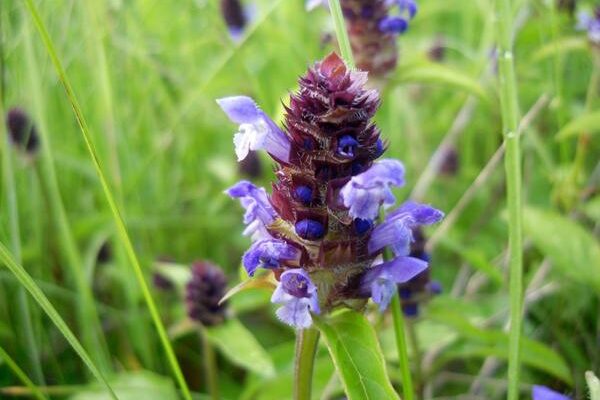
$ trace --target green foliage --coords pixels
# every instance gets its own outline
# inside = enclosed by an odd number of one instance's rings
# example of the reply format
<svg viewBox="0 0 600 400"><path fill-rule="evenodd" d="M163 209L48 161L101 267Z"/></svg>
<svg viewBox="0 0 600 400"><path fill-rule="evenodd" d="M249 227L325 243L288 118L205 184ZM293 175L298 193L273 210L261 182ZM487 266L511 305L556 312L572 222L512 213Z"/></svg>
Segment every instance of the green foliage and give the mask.
<svg viewBox="0 0 600 400"><path fill-rule="evenodd" d="M344 311L328 319L319 320L317 325L328 348L329 352L344 385L346 394L350 400L384 399L395 399L399 398L391 384L387 375L384 359L374 331L372 327L363 315L353 311Z"/></svg>
<svg viewBox="0 0 600 400"><path fill-rule="evenodd" d="M224 323L217 326L204 328L203 332L225 357L233 363L264 377L272 377L275 372L273 364L269 356L252 334L237 319L231 318Z"/></svg>

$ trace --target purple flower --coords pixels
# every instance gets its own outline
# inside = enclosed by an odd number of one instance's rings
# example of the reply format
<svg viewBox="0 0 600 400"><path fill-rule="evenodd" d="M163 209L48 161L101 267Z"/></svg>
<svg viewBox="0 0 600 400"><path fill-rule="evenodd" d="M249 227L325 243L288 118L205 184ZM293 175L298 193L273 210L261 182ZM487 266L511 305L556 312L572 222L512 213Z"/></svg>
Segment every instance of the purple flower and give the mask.
<svg viewBox="0 0 600 400"><path fill-rule="evenodd" d="M387 246L391 246L393 251L396 256L404 256L410 254L410 244L413 240L413 229L419 225L427 225L435 223L442 219L444 214L440 211L430 206L408 201L391 213L387 214L384 222L375 228L369 240L368 247L370 254L374 253Z"/></svg>
<svg viewBox="0 0 600 400"><path fill-rule="evenodd" d="M592 15L587 12L583 11L579 12L577 16L577 21L576 29L583 31L587 31L588 37L591 42L595 44L600 44L600 6L599 9Z"/></svg>
<svg viewBox="0 0 600 400"><path fill-rule="evenodd" d="M239 161L245 159L250 150L255 150L264 149L275 158L283 162L288 162L291 144L289 139L277 126L257 105L252 99L246 96L235 96L218 99L217 102L232 122L239 123L239 132L234 135L235 152Z"/></svg>
<svg viewBox="0 0 600 400"><path fill-rule="evenodd" d="M380 311L384 311L387 307L392 297L398 289L397 285L408 281L425 270L428 266L427 262L413 257L399 257L393 260L379 264L373 267L366 272L361 282L361 289L363 293L370 293L372 298L375 303L379 304Z"/></svg>
<svg viewBox="0 0 600 400"><path fill-rule="evenodd" d="M406 31L408 27L408 22L404 18L395 16L385 16L379 23L379 28L382 32L387 33L396 34L400 34Z"/></svg>
<svg viewBox="0 0 600 400"><path fill-rule="evenodd" d="M532 400L571 400L570 397L563 395L548 388L544 386L534 385L532 389Z"/></svg>
<svg viewBox="0 0 600 400"><path fill-rule="evenodd" d="M270 269L279 268L281 265L281 261L288 260L293 260L299 256L299 250L293 246L282 240L274 239L264 239L254 243L244 255L242 261L245 268L249 276L253 276L256 269L260 267Z"/></svg>
<svg viewBox="0 0 600 400"><path fill-rule="evenodd" d="M366 171L351 178L349 182L341 189L340 193L344 205L349 208L349 214L354 218L373 220L377 217L381 205L388 207L395 203L395 198L389 186L402 186L404 183L404 167L400 161L389 159L384 159L375 163Z"/></svg>
<svg viewBox="0 0 600 400"><path fill-rule="evenodd" d="M271 302L284 305L277 310L276 314L281 321L298 329L304 329L310 327L312 323L311 311L317 314L320 313L316 286L312 282L307 272L302 269L289 269L282 274L278 285L272 296Z"/></svg>
<svg viewBox="0 0 600 400"><path fill-rule="evenodd" d="M239 198L241 204L245 209L244 222L247 226L244 232L245 235L249 235L255 240L271 237L266 230L266 226L272 223L277 216L268 199L265 189L256 186L250 182L246 181L241 181L225 191L229 195L233 198Z"/></svg>

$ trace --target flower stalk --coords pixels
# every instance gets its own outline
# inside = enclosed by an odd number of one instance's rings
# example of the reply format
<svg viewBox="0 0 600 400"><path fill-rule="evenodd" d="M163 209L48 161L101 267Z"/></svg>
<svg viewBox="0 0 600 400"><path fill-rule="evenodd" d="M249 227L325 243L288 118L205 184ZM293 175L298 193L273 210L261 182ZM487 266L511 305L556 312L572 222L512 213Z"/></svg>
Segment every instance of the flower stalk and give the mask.
<svg viewBox="0 0 600 400"><path fill-rule="evenodd" d="M348 66L353 69L355 68L355 64L344 18L339 0L328 0L335 29L337 39L342 57Z"/></svg>
<svg viewBox="0 0 600 400"><path fill-rule="evenodd" d="M208 386L208 390L211 400L219 400L220 398L218 379L218 370L216 362L216 355L214 349L207 336L204 332L200 332L201 339L202 343L204 365L206 377L206 381Z"/></svg>
<svg viewBox="0 0 600 400"><path fill-rule="evenodd" d="M509 281L510 315L508 378L508 400L517 400L519 396L520 352L520 344L522 329L522 206L521 183L521 158L520 135L518 131L519 115L517 86L515 74L513 50L513 22L512 5L510 0L496 0L496 22L498 46L499 86L504 142L506 147L505 162L509 232L508 244L509 258Z"/></svg>
<svg viewBox="0 0 600 400"><path fill-rule="evenodd" d="M404 316L401 307L400 299L397 292L392 299L391 307L395 334L400 366L402 383L403 395L403 400L414 400L414 390L409 363L405 324Z"/></svg>
<svg viewBox="0 0 600 400"><path fill-rule="evenodd" d="M319 332L316 328L312 327L307 329L299 330L296 337L296 350L294 374L294 400L310 400L311 396L313 371L314 367L314 363L319 337Z"/></svg>

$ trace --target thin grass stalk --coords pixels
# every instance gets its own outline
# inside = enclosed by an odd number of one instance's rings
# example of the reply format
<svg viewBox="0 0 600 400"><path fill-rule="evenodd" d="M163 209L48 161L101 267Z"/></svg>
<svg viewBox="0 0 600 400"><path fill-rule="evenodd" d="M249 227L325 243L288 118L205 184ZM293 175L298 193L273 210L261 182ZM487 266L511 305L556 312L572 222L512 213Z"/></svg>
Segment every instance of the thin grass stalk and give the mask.
<svg viewBox="0 0 600 400"><path fill-rule="evenodd" d="M314 363L320 333L316 328L312 328L304 329L297 332L296 341L296 353L294 371L294 400L310 400L311 398Z"/></svg>
<svg viewBox="0 0 600 400"><path fill-rule="evenodd" d="M410 368L406 335L405 323L400 301L399 294L396 292L391 301L391 309L399 360L401 375L403 394L403 400L414 400L414 390Z"/></svg>
<svg viewBox="0 0 600 400"><path fill-rule="evenodd" d="M213 346L204 331L200 331L200 333L203 351L203 358L208 390L211 400L220 400L218 377L218 369L216 361L216 354Z"/></svg>
<svg viewBox="0 0 600 400"><path fill-rule="evenodd" d="M56 231L60 254L63 262L66 266L69 277L75 287L78 296L76 310L78 330L82 336L82 340L102 370L107 371L111 370L110 356L102 333L99 315L97 311L91 286L84 275L82 258L74 238L61 195L54 166L54 158L47 133L47 128L44 108L40 97L42 92L39 72L28 27L24 27L25 33L25 54L30 88L34 118L39 128L38 132L41 142L39 159L35 166L41 188L48 203L51 219Z"/></svg>
<svg viewBox="0 0 600 400"><path fill-rule="evenodd" d="M104 385L113 399L119 400L101 371L96 365L92 359L54 307L32 278L22 266L16 262L10 252L3 243L0 242L0 262L6 266L13 274L19 282L30 294L56 326L71 346L89 369L92 374L98 381Z"/></svg>
<svg viewBox="0 0 600 400"><path fill-rule="evenodd" d="M348 66L354 69L355 65L351 47L344 18L339 0L329 0L329 6L334 24L336 36L342 57Z"/></svg>
<svg viewBox="0 0 600 400"><path fill-rule="evenodd" d="M5 350L0 346L0 359L4 360L4 361L17 377L26 385L29 390L31 395L39 400L47 400L47 398L36 386L31 380Z"/></svg>
<svg viewBox="0 0 600 400"><path fill-rule="evenodd" d="M5 131L5 104L6 96L5 73L4 44L6 39L4 31L3 19L4 17L3 8L0 8L0 116L0 136L4 137L3 146L3 165L8 221L12 250L18 262L21 262L21 237L19 223L19 216L14 172L13 168L14 158L10 148L8 136ZM26 350L30 370L36 383L44 385L44 378L38 344L35 338L30 307L25 290L21 287L17 287L17 302L18 322L22 335L22 343Z"/></svg>
<svg viewBox="0 0 600 400"><path fill-rule="evenodd" d="M106 34L105 29L110 25L100 18L105 14L104 2L99 2L95 0L86 0L84 9L87 22L93 28L89 30L94 57L92 61L96 68L99 85L99 99L101 111L101 115L105 116L102 126L104 133L109 162L108 163L117 204L123 209L123 193L116 132L117 128L114 110L113 97L113 89L111 84L109 67L106 52L104 38ZM155 352L151 350L150 339L144 329L148 327L148 322L141 313L137 300L137 293L125 289L125 299L127 307L132 316L131 320L127 324L128 330L135 338L132 344L142 358L146 366L151 367L156 366ZM118 265L126 266L127 259L123 249L120 247L115 250L115 256L118 261ZM131 271L125 267L129 279L135 279Z"/></svg>
<svg viewBox="0 0 600 400"><path fill-rule="evenodd" d="M510 328L509 335L508 374L508 400L517 400L519 396L519 383L521 352L522 316L522 206L521 181L521 158L520 135L518 130L519 114L517 86L514 66L513 43L513 14L510 0L496 0L496 21L498 45L499 87L504 141L505 145L505 164L509 233L508 243L509 261Z"/></svg>
<svg viewBox="0 0 600 400"><path fill-rule="evenodd" d="M152 297L126 227L107 180L102 166L93 143L87 123L82 113L81 108L56 52L54 45L36 7L31 0L25 0L28 9L42 39L71 105L78 123L90 157L93 163L115 222L119 236L134 270L139 285L153 321L169 363L184 396L188 400L192 399L190 392L169 340L164 326L161 320L155 303Z"/></svg>

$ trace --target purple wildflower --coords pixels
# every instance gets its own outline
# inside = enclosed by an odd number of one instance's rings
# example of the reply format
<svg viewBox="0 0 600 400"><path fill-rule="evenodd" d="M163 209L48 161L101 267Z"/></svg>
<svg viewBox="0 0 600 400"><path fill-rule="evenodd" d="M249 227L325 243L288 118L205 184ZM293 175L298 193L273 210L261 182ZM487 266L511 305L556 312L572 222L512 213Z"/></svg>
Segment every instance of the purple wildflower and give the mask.
<svg viewBox="0 0 600 400"><path fill-rule="evenodd" d="M246 13L240 1L241 0L220 0L221 13L228 28L231 36L235 41L240 39L247 24L248 20Z"/></svg>
<svg viewBox="0 0 600 400"><path fill-rule="evenodd" d="M290 145L289 139L277 126L256 104L251 98L244 96L236 96L219 99L217 102L232 122L239 123L239 132L234 135L235 151L239 161L245 159L251 150L255 150L264 149L276 159L286 163L289 159Z"/></svg>
<svg viewBox="0 0 600 400"><path fill-rule="evenodd" d="M272 269L281 268L284 261L291 261L295 259L299 256L299 250L282 240L274 239L266 239L255 242L243 256L243 264L249 276L253 276L257 268L261 267L267 269Z"/></svg>
<svg viewBox="0 0 600 400"><path fill-rule="evenodd" d="M564 395L550 389L544 386L534 385L532 389L532 400L571 400L570 397Z"/></svg>
<svg viewBox="0 0 600 400"><path fill-rule="evenodd" d="M426 261L411 257L399 257L394 260L377 265L368 270L362 279L361 284L362 290L371 294L373 301L378 304L381 311L386 309L394 293L398 290L397 285L408 281L426 269L428 265Z"/></svg>
<svg viewBox="0 0 600 400"><path fill-rule="evenodd" d="M375 163L366 171L352 178L342 189L340 193L343 200L344 205L349 208L350 215L354 218L369 219L374 219L377 217L379 208L382 205L389 207L395 203L395 198L389 186L400 186L404 185L404 169L403 164L396 160L386 159Z"/></svg>
<svg viewBox="0 0 600 400"><path fill-rule="evenodd" d="M276 311L277 316L284 322L299 329L309 328L312 323L311 311L317 314L320 313L316 287L312 282L308 274L303 269L291 269L286 271L281 275L279 283L272 296L271 302L284 305Z"/></svg>
<svg viewBox="0 0 600 400"><path fill-rule="evenodd" d="M233 198L239 198L241 205L245 208L246 212L244 216L244 223L248 226L244 232L245 235L250 235L253 239L257 240L261 238L269 237L265 227L274 221L276 214L269 202L265 189L256 186L250 182L246 181L241 181L225 191Z"/></svg>
<svg viewBox="0 0 600 400"><path fill-rule="evenodd" d="M307 328L312 322L311 313L327 312L339 306L351 305L359 310L371 296L384 310L398 284L407 281L427 268L427 262L403 254L389 262L375 263L383 246L401 247L410 245L410 234L402 243L396 238L389 239L378 231L377 222L380 208L390 206L396 201L390 187L404 185L404 167L399 161L389 159L376 161L386 149L379 130L372 120L379 104L378 92L366 88L367 73L350 70L336 54L332 54L316 64L299 80L300 91L292 95L285 116L285 131L277 131L289 145L285 160L267 149L277 163L275 182L270 196L263 190L243 180L226 192L234 198L239 198L246 209L245 220L247 233L252 233L256 241L243 256L243 263L250 276L259 268L271 270L279 283L271 301L283 305L276 313L282 321L296 328ZM406 203L386 219L387 226L403 225L407 229L420 224L432 223L442 217L440 212L427 206ZM255 119L264 120L255 104L246 100L226 101L218 101L235 123ZM378 243L374 250L369 248L370 239L374 234Z"/></svg>
<svg viewBox="0 0 600 400"><path fill-rule="evenodd" d="M410 245L413 240L412 230L420 225L427 225L435 223L439 221L443 218L443 213L435 208L410 201L408 201L392 213L387 214L384 222L375 228L368 243L369 252L374 253L389 245L396 256L404 256L409 254L410 250Z"/></svg>

